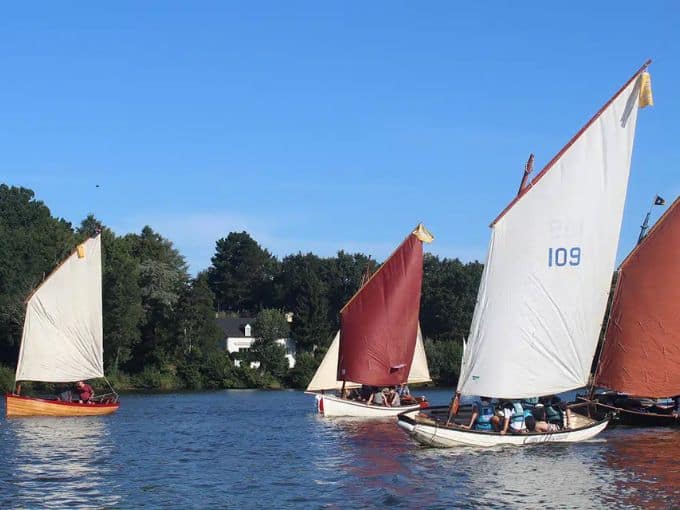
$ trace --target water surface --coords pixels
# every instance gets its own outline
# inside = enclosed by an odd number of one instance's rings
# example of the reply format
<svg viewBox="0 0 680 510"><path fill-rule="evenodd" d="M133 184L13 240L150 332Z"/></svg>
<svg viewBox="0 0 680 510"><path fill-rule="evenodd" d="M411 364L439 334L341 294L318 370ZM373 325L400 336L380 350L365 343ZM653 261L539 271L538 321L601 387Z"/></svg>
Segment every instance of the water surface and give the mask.
<svg viewBox="0 0 680 510"><path fill-rule="evenodd" d="M270 392L244 390L209 393L124 396L120 411L109 417L4 419L0 418L0 508L387 508L605 508L680 508L680 429L609 429L591 442L569 445L541 445L478 450L466 448L447 450L423 448L412 443L393 421L366 422L349 419L328 420L313 414L313 397L294 391ZM448 402L450 390L425 391L435 405Z"/></svg>

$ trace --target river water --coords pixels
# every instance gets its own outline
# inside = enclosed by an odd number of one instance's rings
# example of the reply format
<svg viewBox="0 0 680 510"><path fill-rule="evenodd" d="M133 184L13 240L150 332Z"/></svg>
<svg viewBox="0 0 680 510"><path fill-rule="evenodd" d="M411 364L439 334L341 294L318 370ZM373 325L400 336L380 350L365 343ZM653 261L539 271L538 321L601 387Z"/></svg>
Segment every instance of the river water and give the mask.
<svg viewBox="0 0 680 510"><path fill-rule="evenodd" d="M208 393L149 395L125 395L119 412L109 417L12 419L0 418L0 508L327 508L444 508L680 508L680 429L609 429L591 442L568 445L541 445L480 450L467 449L441 450L418 447L391 421L365 422L346 419L328 420L313 414L313 397L294 391L267 392L245 390ZM451 390L425 390L433 404L447 404Z"/></svg>

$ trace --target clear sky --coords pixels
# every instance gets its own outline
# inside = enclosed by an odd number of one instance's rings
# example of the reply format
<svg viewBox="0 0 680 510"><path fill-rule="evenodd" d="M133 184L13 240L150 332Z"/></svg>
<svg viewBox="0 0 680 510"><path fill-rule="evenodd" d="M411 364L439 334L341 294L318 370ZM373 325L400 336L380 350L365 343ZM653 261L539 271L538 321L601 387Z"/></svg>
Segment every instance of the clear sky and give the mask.
<svg viewBox="0 0 680 510"><path fill-rule="evenodd" d="M352 2L120 1L112 2L17 2L5 4L0 22L0 120L0 182L29 187L58 215L76 224L91 211L119 234L139 231L146 223L176 243L194 272L209 266L215 240L233 230L246 230L278 257L302 250L330 256L340 249L369 253L384 259L416 223L423 220L438 239L428 248L439 255L470 260L484 258L489 237L488 224L515 194L528 153L535 152L537 172L632 74L649 57L656 107L641 111L618 260L634 245L642 218L656 192L670 201L680 193L680 12L679 2Z"/></svg>

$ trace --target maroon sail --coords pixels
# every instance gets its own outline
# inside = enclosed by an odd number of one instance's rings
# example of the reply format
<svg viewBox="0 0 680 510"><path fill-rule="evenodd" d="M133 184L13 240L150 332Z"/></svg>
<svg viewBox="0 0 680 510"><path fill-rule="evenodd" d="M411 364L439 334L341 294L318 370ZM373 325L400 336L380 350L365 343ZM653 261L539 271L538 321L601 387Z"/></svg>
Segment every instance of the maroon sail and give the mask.
<svg viewBox="0 0 680 510"><path fill-rule="evenodd" d="M680 395L680 198L678 198L658 221L649 233L622 263L599 365L595 380L596 385L632 395L658 398Z"/></svg>
<svg viewBox="0 0 680 510"><path fill-rule="evenodd" d="M341 327L337 379L376 386L387 386L401 384L407 380L413 358L417 335L423 268L423 251L422 242L414 233L409 235L399 247L345 306L341 311Z"/></svg>

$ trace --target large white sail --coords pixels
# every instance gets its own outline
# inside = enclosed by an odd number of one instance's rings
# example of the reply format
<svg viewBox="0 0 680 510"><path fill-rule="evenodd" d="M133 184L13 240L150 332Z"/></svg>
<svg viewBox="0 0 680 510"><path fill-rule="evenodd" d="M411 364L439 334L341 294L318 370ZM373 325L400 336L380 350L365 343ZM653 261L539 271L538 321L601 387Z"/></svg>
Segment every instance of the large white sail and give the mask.
<svg viewBox="0 0 680 510"><path fill-rule="evenodd" d="M495 221L464 357L458 389L463 394L507 398L520 398L557 393L586 385L605 311L614 266L627 187L638 108L640 77L639 72L536 178L532 185Z"/></svg>
<svg viewBox="0 0 680 510"><path fill-rule="evenodd" d="M335 336L325 356L305 391L311 392L334 389L340 390L344 382L336 380L339 351L340 331L338 331ZM423 383L431 381L420 326L418 326L418 331L414 355L407 382L410 384ZM347 381L344 388L354 388L361 385L357 383Z"/></svg>
<svg viewBox="0 0 680 510"><path fill-rule="evenodd" d="M28 300L21 345L16 374L16 381L70 382L92 378L103 377L102 281L100 235L86 241L48 277Z"/></svg>

